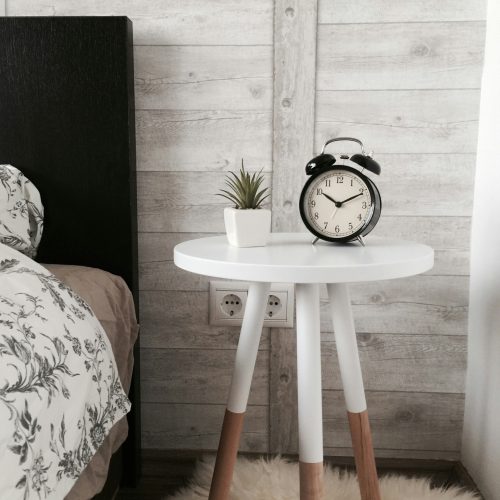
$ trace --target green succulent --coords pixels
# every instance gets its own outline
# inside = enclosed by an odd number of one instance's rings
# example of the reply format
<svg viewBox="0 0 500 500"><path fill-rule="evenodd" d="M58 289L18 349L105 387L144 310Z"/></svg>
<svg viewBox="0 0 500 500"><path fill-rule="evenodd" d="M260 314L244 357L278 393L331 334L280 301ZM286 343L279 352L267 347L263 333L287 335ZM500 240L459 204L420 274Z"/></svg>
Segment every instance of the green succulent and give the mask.
<svg viewBox="0 0 500 500"><path fill-rule="evenodd" d="M244 165L242 160L241 168L238 174L231 172L225 177L225 182L229 189L220 189L221 193L216 194L225 198L232 202L237 209L259 209L264 201L270 196L268 192L269 187L260 188L264 178L261 171L251 174L245 170Z"/></svg>

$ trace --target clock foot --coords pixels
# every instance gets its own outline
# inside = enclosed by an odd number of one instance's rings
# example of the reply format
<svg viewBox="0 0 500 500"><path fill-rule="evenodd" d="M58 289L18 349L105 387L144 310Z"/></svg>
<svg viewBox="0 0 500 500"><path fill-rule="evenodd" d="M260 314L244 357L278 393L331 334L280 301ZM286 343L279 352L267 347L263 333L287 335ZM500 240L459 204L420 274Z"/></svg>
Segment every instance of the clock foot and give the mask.
<svg viewBox="0 0 500 500"><path fill-rule="evenodd" d="M317 237L312 241L312 245L314 245L319 241L319 237Z"/></svg>
<svg viewBox="0 0 500 500"><path fill-rule="evenodd" d="M365 245L365 243L362 237L363 236L358 236L357 239L360 244L364 247Z"/></svg>

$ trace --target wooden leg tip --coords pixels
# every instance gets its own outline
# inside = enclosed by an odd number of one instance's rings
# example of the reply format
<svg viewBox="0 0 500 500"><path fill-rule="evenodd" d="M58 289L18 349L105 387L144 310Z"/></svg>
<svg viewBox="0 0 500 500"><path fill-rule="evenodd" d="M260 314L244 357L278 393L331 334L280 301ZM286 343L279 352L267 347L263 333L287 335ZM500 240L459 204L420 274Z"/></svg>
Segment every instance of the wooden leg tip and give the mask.
<svg viewBox="0 0 500 500"><path fill-rule="evenodd" d="M231 486L234 467L236 462L239 444L245 413L236 413L226 410L216 460L209 496L209 500L224 500L228 499Z"/></svg>
<svg viewBox="0 0 500 500"><path fill-rule="evenodd" d="M379 485L375 461L371 433L367 411L357 413L348 412L348 416L351 433L359 486L362 500L381 500Z"/></svg>
<svg viewBox="0 0 500 500"><path fill-rule="evenodd" d="M300 478L300 500L323 500L324 496L323 471L323 462L313 463L299 462Z"/></svg>

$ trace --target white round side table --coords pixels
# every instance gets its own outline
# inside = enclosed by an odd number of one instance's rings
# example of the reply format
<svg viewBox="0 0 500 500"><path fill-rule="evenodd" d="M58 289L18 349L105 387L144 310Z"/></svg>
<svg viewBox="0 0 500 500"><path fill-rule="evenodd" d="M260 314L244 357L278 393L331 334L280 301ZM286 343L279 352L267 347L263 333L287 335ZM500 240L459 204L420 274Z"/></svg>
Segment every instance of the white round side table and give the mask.
<svg viewBox="0 0 500 500"><path fill-rule="evenodd" d="M380 495L356 338L347 283L399 278L422 273L432 268L434 261L433 249L425 245L403 240L367 238L365 248L356 244L334 245L322 241L313 246L311 235L303 233L274 233L266 247L240 248L229 246L225 236L211 237L188 241L177 245L174 250L174 261L178 267L194 273L221 278L250 281L247 301L236 356L229 397L223 424L209 500L228 500L234 467L258 349L271 282L296 283L297 363L300 480L300 500L320 500L323 496L323 452L319 284L327 284L332 319L359 483L362 500L380 500Z"/></svg>

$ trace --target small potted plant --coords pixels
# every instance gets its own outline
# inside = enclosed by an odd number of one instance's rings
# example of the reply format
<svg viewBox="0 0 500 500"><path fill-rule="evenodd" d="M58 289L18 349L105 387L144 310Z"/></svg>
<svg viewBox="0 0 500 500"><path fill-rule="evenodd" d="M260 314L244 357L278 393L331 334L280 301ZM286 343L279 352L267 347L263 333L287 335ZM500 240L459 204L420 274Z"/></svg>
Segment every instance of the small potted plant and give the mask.
<svg viewBox="0 0 500 500"><path fill-rule="evenodd" d="M251 174L244 169L243 159L241 168L238 174L231 172L226 176L225 181L228 189L221 189L218 195L230 200L234 207L224 208L224 218L227 237L230 244L237 247L250 247L265 246L269 238L271 226L271 210L262 208L262 204L269 196L267 187L261 188L264 178L262 171Z"/></svg>

